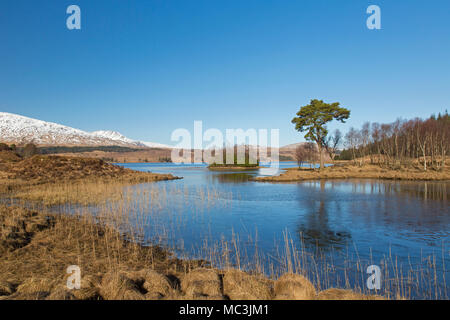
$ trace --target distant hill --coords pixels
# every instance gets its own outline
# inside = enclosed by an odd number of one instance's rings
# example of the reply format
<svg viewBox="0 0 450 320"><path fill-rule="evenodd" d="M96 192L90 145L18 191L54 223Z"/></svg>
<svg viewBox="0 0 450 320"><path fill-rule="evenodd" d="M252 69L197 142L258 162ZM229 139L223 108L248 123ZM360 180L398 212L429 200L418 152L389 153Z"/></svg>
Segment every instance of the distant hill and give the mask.
<svg viewBox="0 0 450 320"><path fill-rule="evenodd" d="M30 118L19 115L4 112L0 112L0 142L12 144L19 144L33 143L37 145L56 146L118 146L134 148L171 148L170 146L157 143L137 141L130 139L115 131L102 131L88 132L58 124Z"/></svg>
<svg viewBox="0 0 450 320"><path fill-rule="evenodd" d="M295 150L298 146L306 144L306 142L300 142L298 143L290 144L282 147L279 149L284 150Z"/></svg>

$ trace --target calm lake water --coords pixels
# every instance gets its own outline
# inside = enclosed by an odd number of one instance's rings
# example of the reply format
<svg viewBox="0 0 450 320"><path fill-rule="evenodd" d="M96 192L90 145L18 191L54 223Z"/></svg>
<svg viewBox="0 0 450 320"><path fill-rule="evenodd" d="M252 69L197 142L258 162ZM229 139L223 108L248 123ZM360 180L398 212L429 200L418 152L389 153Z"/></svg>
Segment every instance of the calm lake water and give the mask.
<svg viewBox="0 0 450 320"><path fill-rule="evenodd" d="M367 265L379 265L384 277L382 291L399 292L412 298L449 298L446 279L450 279L450 209L448 205L450 182L401 182L370 180L344 180L314 181L286 184L253 182L248 179L261 174L260 170L241 172L210 171L203 165L152 164L121 164L127 168L158 173L171 173L184 179L140 185L133 189L136 197L150 197L151 206L141 206L137 209L152 216L152 222L144 229L147 239L159 237L167 244L192 257L208 258L206 247L223 248L224 240L232 244L234 238L241 255L253 260L257 252L266 273L281 267L288 268L288 263L282 258L286 251L286 238L290 239L290 251L301 252L302 269L323 288L337 286L357 286L366 291ZM296 163L283 163L281 167L293 167ZM146 193L148 187L157 192Z"/></svg>

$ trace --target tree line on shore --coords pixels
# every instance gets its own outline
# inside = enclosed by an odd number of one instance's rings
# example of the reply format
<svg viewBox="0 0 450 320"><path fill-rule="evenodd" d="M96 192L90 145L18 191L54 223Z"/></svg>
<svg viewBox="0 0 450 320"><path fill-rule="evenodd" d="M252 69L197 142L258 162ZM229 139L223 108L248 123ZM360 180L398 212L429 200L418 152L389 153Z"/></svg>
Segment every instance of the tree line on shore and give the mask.
<svg viewBox="0 0 450 320"><path fill-rule="evenodd" d="M438 170L442 169L445 165L446 158L450 148L450 118L447 112L424 120L417 118L409 120L405 120L399 119L392 123L385 124L365 122L360 129L350 128L345 137L344 144L345 148L340 154L339 159L344 160L353 160L362 166L367 160L372 164L384 165L388 167L411 166L417 159L424 170L431 168Z"/></svg>
<svg viewBox="0 0 450 320"><path fill-rule="evenodd" d="M306 162L312 164L320 162L320 168L324 168L324 155L328 154L331 160L353 160L361 166L367 161L371 163L394 168L402 166L410 166L418 161L425 171L430 167L437 170L444 168L447 155L450 149L450 118L447 111L437 116L433 115L429 118L424 120L419 118L408 120L398 119L394 122L385 124L365 122L360 129L351 128L344 137L339 129L335 130L333 134L329 135L326 124L334 120L344 123L350 116L350 110L341 107L339 103L326 103L322 100L313 99L308 105L301 107L291 122L295 125L295 129L300 132L306 132L305 137L307 143L298 146L295 151L295 157L300 166Z"/></svg>

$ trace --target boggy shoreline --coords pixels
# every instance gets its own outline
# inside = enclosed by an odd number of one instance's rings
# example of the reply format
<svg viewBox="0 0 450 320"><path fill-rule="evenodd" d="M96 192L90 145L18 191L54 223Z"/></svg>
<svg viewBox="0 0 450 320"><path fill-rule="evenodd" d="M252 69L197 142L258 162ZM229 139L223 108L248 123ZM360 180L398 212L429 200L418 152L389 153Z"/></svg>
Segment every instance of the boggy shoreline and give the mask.
<svg viewBox="0 0 450 320"><path fill-rule="evenodd" d="M375 165L365 165L361 166L350 164L338 164L333 166L327 167L320 170L316 169L300 168L289 168L283 173L278 176L258 177L253 179L254 181L265 182L294 182L311 180L332 179L371 179L394 180L425 181L450 181L450 169L446 167L440 171L432 170L424 171L413 167L409 168L393 169L385 168Z"/></svg>
<svg viewBox="0 0 450 320"><path fill-rule="evenodd" d="M318 291L310 281L301 275L295 274L285 274L275 281L260 275L247 273L236 269L218 270L210 267L206 261L192 260L180 260L167 251L157 246L144 246L130 240L131 236L120 234L106 222L91 217L48 214L35 212L19 207L0 206L0 300L33 300L37 299L56 300L196 300L272 300L361 300L384 299L379 296L370 296L357 293L350 290L334 289ZM71 265L78 265L81 271L81 289L67 289L67 268Z"/></svg>
<svg viewBox="0 0 450 320"><path fill-rule="evenodd" d="M143 183L183 179L169 174L161 174L136 171L107 163L100 159L58 156L46 156L38 155L28 158L11 157L15 153L2 151L0 155L0 194L8 198L21 199L26 201L37 202L47 205L57 205L67 203L89 204L120 197L123 187Z"/></svg>

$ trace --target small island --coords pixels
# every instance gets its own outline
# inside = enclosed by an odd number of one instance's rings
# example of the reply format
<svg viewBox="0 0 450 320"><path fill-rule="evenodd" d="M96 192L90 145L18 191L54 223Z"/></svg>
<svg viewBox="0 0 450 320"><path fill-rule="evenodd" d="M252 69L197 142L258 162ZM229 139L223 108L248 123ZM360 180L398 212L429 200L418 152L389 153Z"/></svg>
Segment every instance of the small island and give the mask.
<svg viewBox="0 0 450 320"><path fill-rule="evenodd" d="M256 157L251 154L249 145L244 146L244 153L243 157L238 157L238 146L236 145L232 148L234 149L233 154L234 158L232 163L227 163L227 150L228 149L224 148L218 152L224 156L220 159L220 163L214 162L208 165L208 170L219 171L226 171L230 170L234 171L255 170L261 168L259 165L259 160L257 156ZM214 151L212 156L214 157Z"/></svg>
<svg viewBox="0 0 450 320"><path fill-rule="evenodd" d="M243 164L240 165L236 164L219 164L213 163L208 166L209 171L210 170L217 171L231 170L235 171L252 170L256 170L262 168L257 164L254 165L252 164L247 165Z"/></svg>

